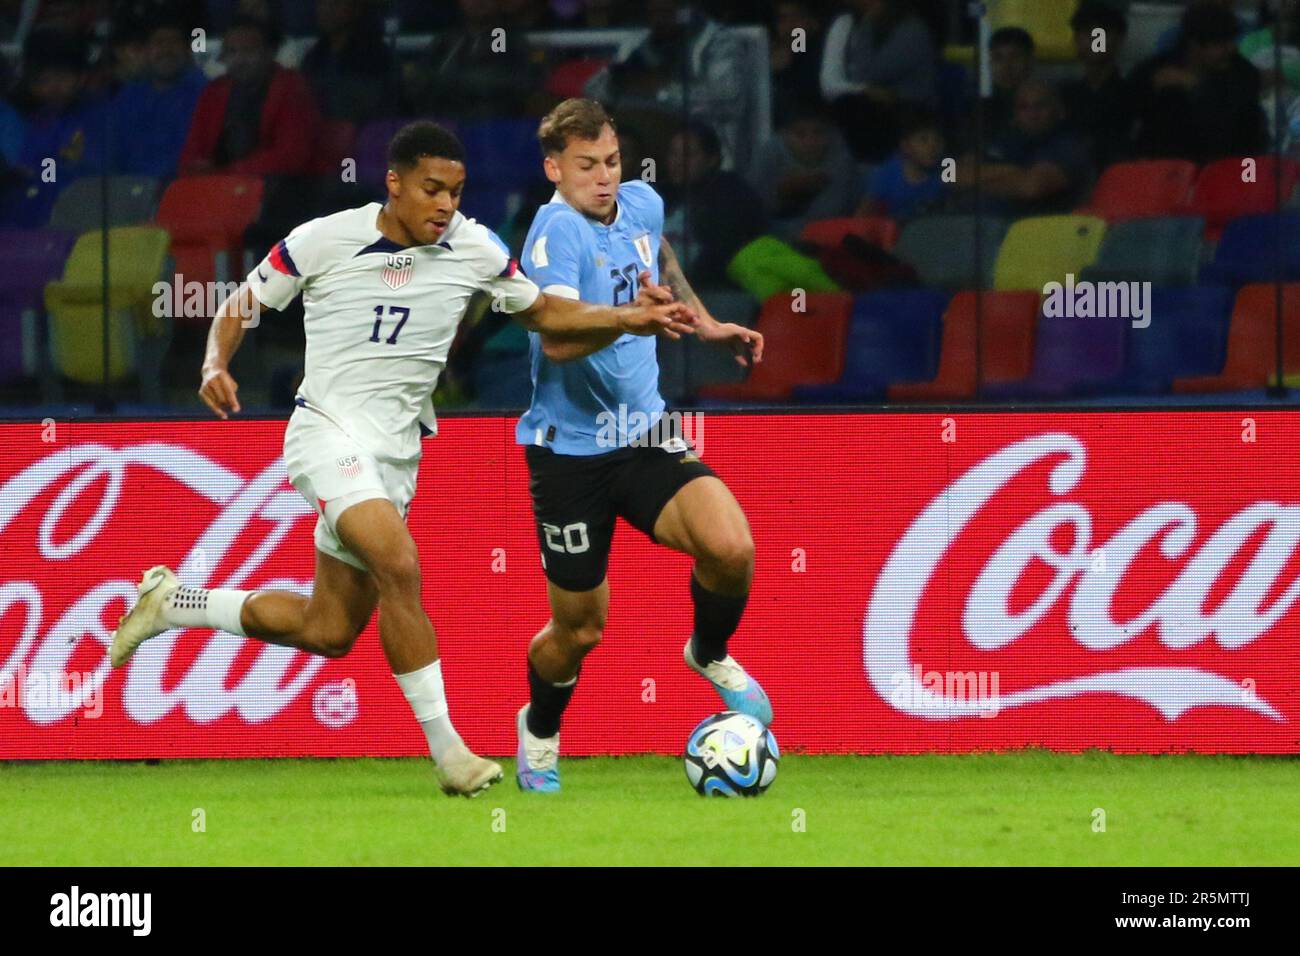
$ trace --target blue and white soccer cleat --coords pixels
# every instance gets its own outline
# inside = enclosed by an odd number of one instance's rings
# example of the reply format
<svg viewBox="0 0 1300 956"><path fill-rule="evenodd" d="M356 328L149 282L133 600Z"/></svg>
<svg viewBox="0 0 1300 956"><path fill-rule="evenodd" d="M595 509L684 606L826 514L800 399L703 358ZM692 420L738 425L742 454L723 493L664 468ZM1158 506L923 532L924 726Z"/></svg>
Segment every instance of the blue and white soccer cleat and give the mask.
<svg viewBox="0 0 1300 956"><path fill-rule="evenodd" d="M557 792L561 789L558 768L559 734L549 738L538 738L528 731L526 717L529 705L525 704L518 712L516 721L518 741L516 778L519 788L524 791L537 792Z"/></svg>
<svg viewBox="0 0 1300 956"><path fill-rule="evenodd" d="M726 709L744 714L757 720L766 727L772 721L773 713L770 701L760 684L751 676L729 655L721 660L702 666L697 663L692 652L692 641L688 639L684 649L684 658L687 665L712 683L726 705Z"/></svg>

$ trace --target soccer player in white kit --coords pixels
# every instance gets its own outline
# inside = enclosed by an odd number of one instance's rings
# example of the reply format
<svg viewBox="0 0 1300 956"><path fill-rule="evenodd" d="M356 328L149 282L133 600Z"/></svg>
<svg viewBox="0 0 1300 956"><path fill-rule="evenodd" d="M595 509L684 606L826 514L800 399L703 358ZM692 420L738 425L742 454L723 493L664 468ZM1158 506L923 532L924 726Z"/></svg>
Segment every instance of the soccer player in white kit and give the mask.
<svg viewBox="0 0 1300 956"><path fill-rule="evenodd" d="M213 628L330 657L346 655L378 605L380 637L389 665L424 732L445 793L474 795L502 778L501 767L470 752L450 722L435 632L422 604L419 557L405 520L416 485L422 434L436 430L431 396L470 296L483 290L527 328L577 340L617 330L674 337L691 330L695 315L663 289L646 285L635 307L594 306L544 294L519 271L504 244L487 228L457 212L466 174L463 149L456 137L432 122L416 122L398 131L389 147L388 200L313 220L296 228L267 255L217 313L209 333L200 397L223 420L240 408L228 364L243 338L245 318L264 307L282 309L300 292L304 298L306 349L304 378L285 434L284 459L289 479L317 512L315 577L312 594L182 586L169 568L160 565L144 572L137 601L114 633L110 652L113 666L123 666L144 640L173 627Z"/></svg>

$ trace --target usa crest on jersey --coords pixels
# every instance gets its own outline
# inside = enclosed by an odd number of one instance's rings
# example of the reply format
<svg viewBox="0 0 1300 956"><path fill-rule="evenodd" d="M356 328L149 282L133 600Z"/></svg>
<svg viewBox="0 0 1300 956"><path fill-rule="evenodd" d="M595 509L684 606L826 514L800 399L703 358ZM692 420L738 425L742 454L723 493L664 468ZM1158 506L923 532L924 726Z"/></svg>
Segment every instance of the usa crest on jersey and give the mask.
<svg viewBox="0 0 1300 956"><path fill-rule="evenodd" d="M410 280L413 272L414 256L407 254L389 254L386 258L386 263L382 273L382 278L385 284L394 291L406 285Z"/></svg>
<svg viewBox="0 0 1300 956"><path fill-rule="evenodd" d="M647 233L639 236L634 239L634 245L644 265L648 268L652 266L653 260L652 249L650 235Z"/></svg>

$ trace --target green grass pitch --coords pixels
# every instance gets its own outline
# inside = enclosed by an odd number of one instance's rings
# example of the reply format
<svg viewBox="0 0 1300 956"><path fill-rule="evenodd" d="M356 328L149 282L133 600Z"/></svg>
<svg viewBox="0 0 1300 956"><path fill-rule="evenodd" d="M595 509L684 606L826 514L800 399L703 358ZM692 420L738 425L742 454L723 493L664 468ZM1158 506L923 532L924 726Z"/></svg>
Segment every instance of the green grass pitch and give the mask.
<svg viewBox="0 0 1300 956"><path fill-rule="evenodd" d="M561 764L565 791L558 795L522 794L510 777L477 799L447 798L437 791L427 759L306 759L134 762L0 762L0 865L1087 865L1295 865L1300 862L1300 759L1259 757L1025 753L867 757L786 755L771 791L756 800L700 799L688 786L678 759L659 757L568 759ZM203 811L204 832L194 832L197 810ZM1104 811L1105 832L1096 832L1097 810Z"/></svg>

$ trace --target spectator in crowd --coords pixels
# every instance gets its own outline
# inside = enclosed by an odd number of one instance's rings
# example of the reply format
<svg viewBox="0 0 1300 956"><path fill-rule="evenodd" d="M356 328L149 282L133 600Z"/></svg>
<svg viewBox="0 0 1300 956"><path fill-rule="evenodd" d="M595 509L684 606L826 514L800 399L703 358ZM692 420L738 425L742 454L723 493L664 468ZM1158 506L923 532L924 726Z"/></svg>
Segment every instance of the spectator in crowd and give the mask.
<svg viewBox="0 0 1300 956"><path fill-rule="evenodd" d="M1036 47L1032 36L1024 29L1017 27L1003 27L993 33L989 41L989 66L992 85L992 93L981 100L980 107L983 114L985 143L1005 134L1014 121L1016 92L1033 73L1036 66Z"/></svg>
<svg viewBox="0 0 1300 956"><path fill-rule="evenodd" d="M986 211L1014 218L1070 212L1085 198L1093 173L1087 142L1081 135L1069 128L1059 93L1052 85L1032 76L1017 89L1012 127L988 146L977 178L973 156L966 156L958 166L955 185L958 189L972 190L978 182L988 200L985 205Z"/></svg>
<svg viewBox="0 0 1300 956"><path fill-rule="evenodd" d="M1090 138L1094 163L1099 169L1128 157L1134 122L1133 96L1119 68L1119 60L1129 28L1124 13L1105 0L1082 0L1071 21L1077 56L1082 66L1083 77L1063 84L1062 95L1069 123Z"/></svg>
<svg viewBox="0 0 1300 956"><path fill-rule="evenodd" d="M868 178L864 198L858 212L860 216L885 215L900 221L905 221L936 210L944 204L945 196L941 165L945 147L945 139L939 117L933 111L914 111L905 118L898 152L888 161L875 169Z"/></svg>
<svg viewBox="0 0 1300 956"><path fill-rule="evenodd" d="M891 154L897 145L900 109L906 106L931 106L935 103L937 82L937 54L929 28L906 0L851 0L852 12L842 14L831 23L825 42L820 73L822 96L835 107L838 123L857 159L876 163Z"/></svg>
<svg viewBox="0 0 1300 956"><path fill-rule="evenodd" d="M646 0L646 14L650 35L621 62L614 63L595 74L585 86L585 95L603 102L621 116L638 113L638 121L649 133L653 113L660 113L674 129L680 116L689 108L690 116L715 129L722 145L724 166L732 168L753 150L752 133L756 126L756 106L752 77L765 66L749 55L749 48L734 33L702 12L694 3L675 0Z"/></svg>
<svg viewBox="0 0 1300 956"><path fill-rule="evenodd" d="M417 112L434 116L470 119L530 115L540 110L536 98L542 85L541 67L518 30L504 31L502 9L498 0L457 0L464 20L461 25L436 34L427 53L407 68L406 85L411 105Z"/></svg>
<svg viewBox="0 0 1300 956"><path fill-rule="evenodd" d="M1177 50L1183 41L1183 26L1180 22L1162 32L1156 42L1156 53L1171 53ZM1239 0L1200 0L1198 1L1217 6L1228 12L1235 13ZM1239 22L1238 40L1244 38L1246 30Z"/></svg>
<svg viewBox="0 0 1300 956"><path fill-rule="evenodd" d="M1135 69L1131 82L1138 125L1134 150L1140 156L1182 158L1202 163L1225 157L1257 153L1266 147L1266 126L1260 105L1261 80L1259 71L1237 51L1238 20L1233 13L1217 3L1201 1L1188 8L1183 17L1179 48L1153 57Z"/></svg>
<svg viewBox="0 0 1300 956"><path fill-rule="evenodd" d="M1283 150L1294 156L1300 144L1300 1L1284 0L1273 23L1243 36L1239 45L1239 52L1260 71L1262 86L1261 106L1268 125L1270 140L1278 142ZM1275 45L1280 46L1281 68L1279 73L1275 57ZM1281 113L1281 132L1278 136L1279 109Z"/></svg>
<svg viewBox="0 0 1300 956"><path fill-rule="evenodd" d="M761 199L740 175L721 169L721 144L716 132L697 119L689 122L670 138L662 193L665 203L664 232L685 270L697 286L725 284L727 266L737 251L768 230Z"/></svg>
<svg viewBox="0 0 1300 956"><path fill-rule="evenodd" d="M174 178L192 117L207 80L193 62L188 24L176 19L159 20L148 32L146 48L147 76L122 88L113 101L112 168L118 173L167 179Z"/></svg>
<svg viewBox="0 0 1300 956"><path fill-rule="evenodd" d="M318 0L316 14L320 36L303 58L300 70L308 82L325 118L351 121L359 125L369 120L403 114L396 57L383 36L383 25L376 11L366 9L362 0Z"/></svg>
<svg viewBox="0 0 1300 956"><path fill-rule="evenodd" d="M1261 80L1265 89L1283 88L1291 94L1300 93L1300 0L1283 0L1274 22L1257 30L1244 34L1239 42L1239 52L1261 72ZM1279 37L1282 56L1282 69L1280 77L1275 69L1275 47Z"/></svg>
<svg viewBox="0 0 1300 956"><path fill-rule="evenodd" d="M222 58L228 67L226 75L209 84L200 96L179 162L180 175L220 172L260 176L301 174L309 171L319 126L318 108L302 75L275 63L279 34L264 20L241 16L234 18L223 39Z"/></svg>
<svg viewBox="0 0 1300 956"><path fill-rule="evenodd" d="M46 224L58 193L78 176L102 173L105 159L104 136L107 120L105 100L87 90L87 44L77 35L43 29L29 35L24 52L24 62L30 65L23 98L27 104L26 127L13 178L3 204L3 219L8 226L35 227Z"/></svg>
<svg viewBox="0 0 1300 956"><path fill-rule="evenodd" d="M779 0L774 4L770 32L769 56L772 72L771 84L774 122L777 127L785 125L805 104L823 104L820 76L824 38L824 24L818 7L807 0Z"/></svg>
<svg viewBox="0 0 1300 956"><path fill-rule="evenodd" d="M761 148L752 168L750 178L761 196L772 226L771 233L788 242L795 242L808 222L848 215L853 209L857 194L857 167L839 132L824 110L810 106L785 124Z"/></svg>
<svg viewBox="0 0 1300 956"><path fill-rule="evenodd" d="M144 23L128 21L114 23L108 47L107 74L101 78L102 85L106 87L109 94L114 95L129 84L145 79L149 73L148 52L148 28Z"/></svg>

